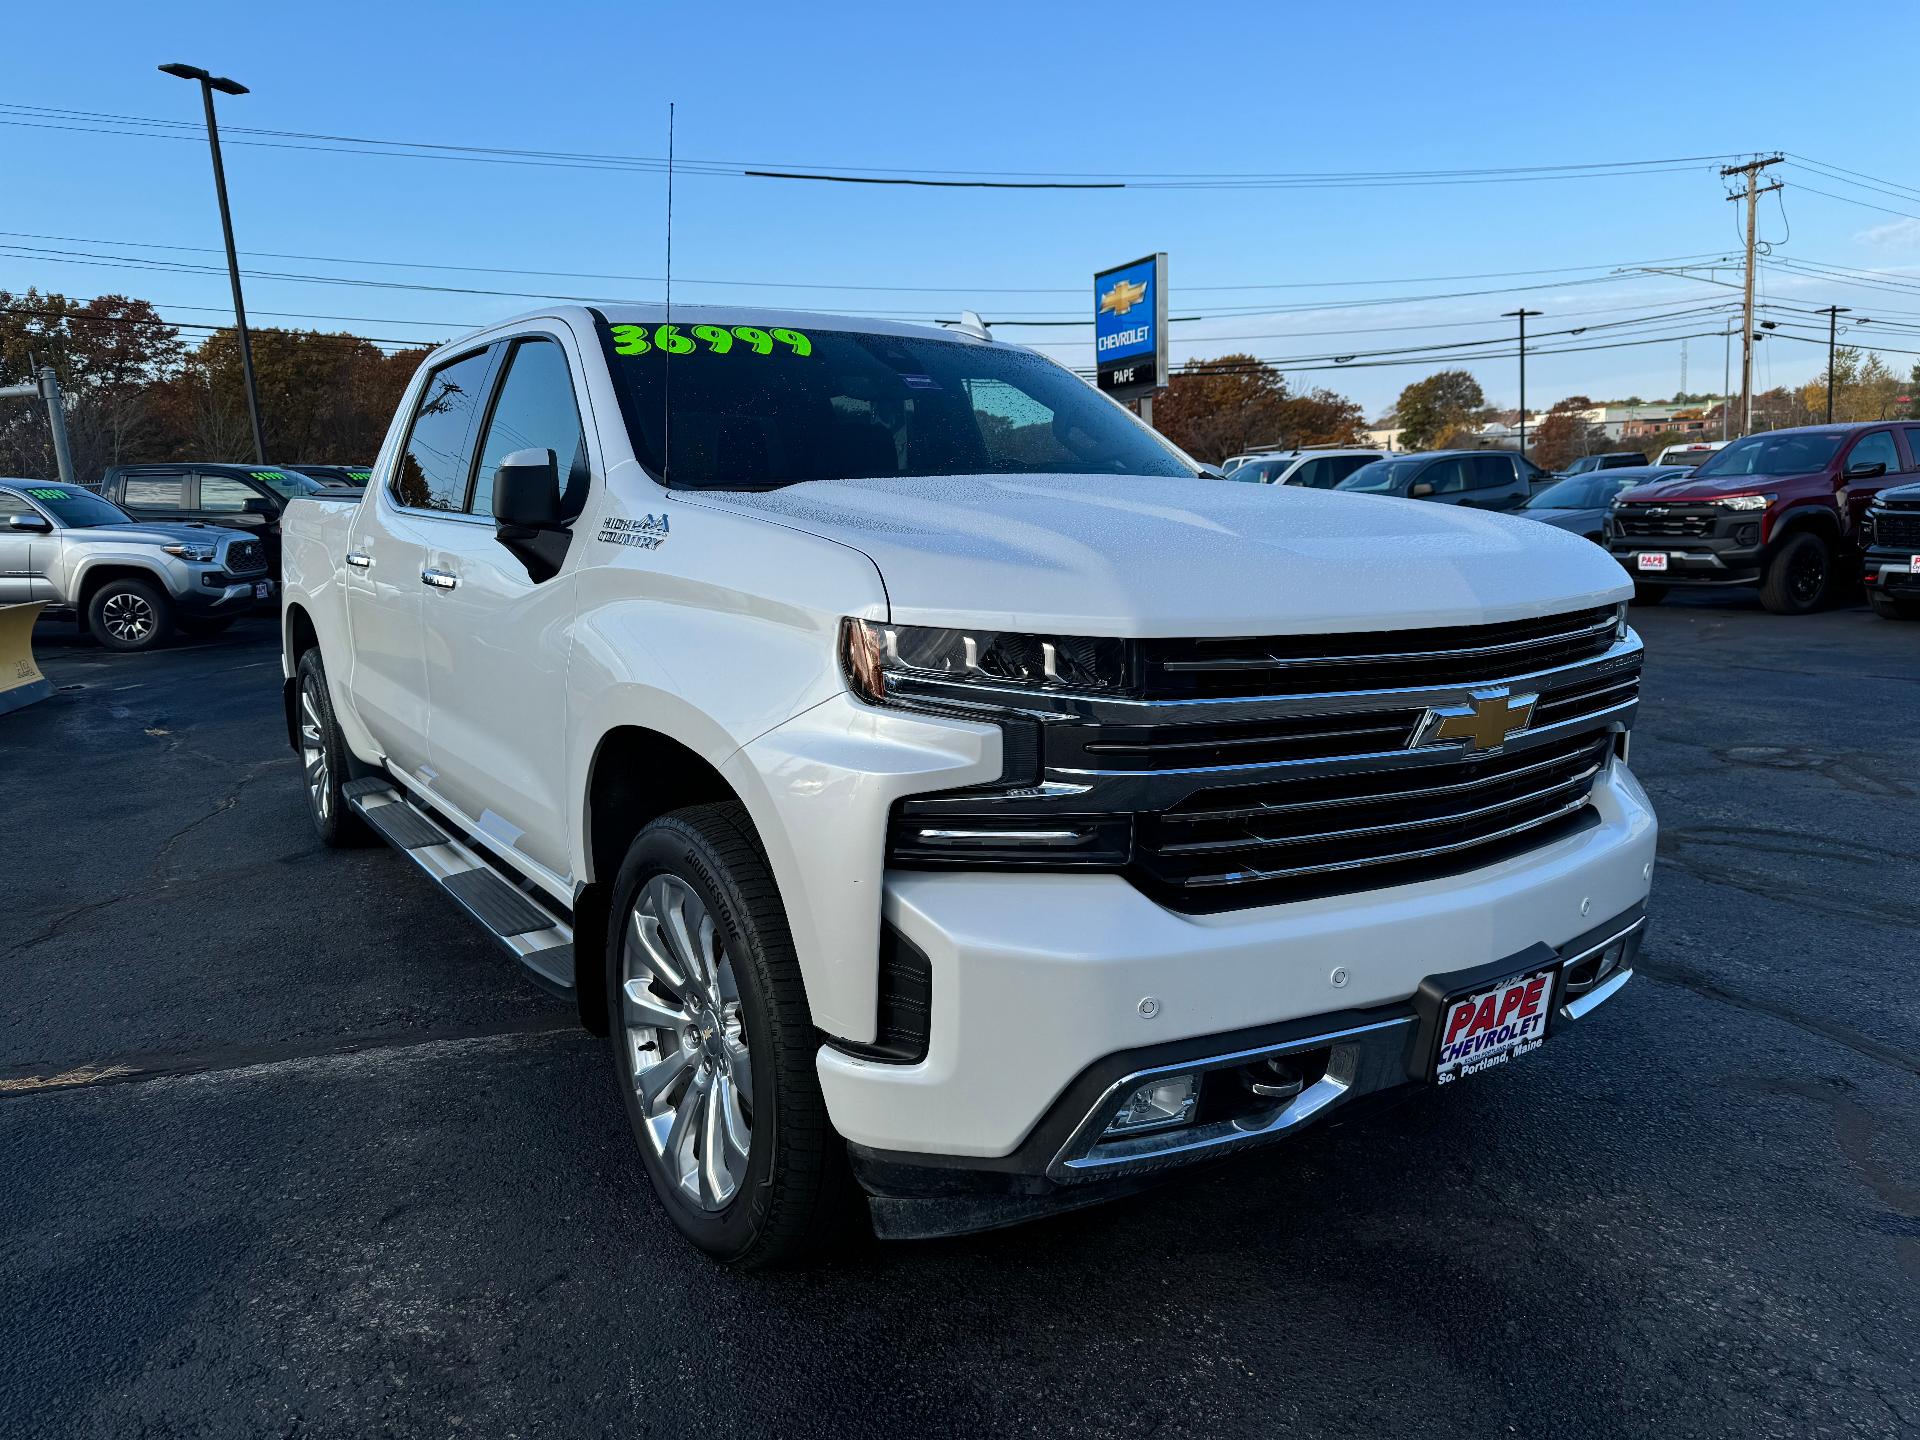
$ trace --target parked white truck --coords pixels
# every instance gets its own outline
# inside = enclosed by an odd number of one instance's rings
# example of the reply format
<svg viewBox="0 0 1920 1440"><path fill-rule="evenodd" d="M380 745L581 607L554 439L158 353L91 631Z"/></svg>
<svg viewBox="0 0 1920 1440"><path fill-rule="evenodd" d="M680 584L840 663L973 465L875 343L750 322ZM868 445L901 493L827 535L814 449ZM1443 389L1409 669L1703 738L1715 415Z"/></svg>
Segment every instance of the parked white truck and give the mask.
<svg viewBox="0 0 1920 1440"><path fill-rule="evenodd" d="M620 1092L663 1207L693 1242L726 1261L760 1263L808 1254L862 1203L881 1235L950 1234L1111 1195L1158 1171L1279 1140L1317 1119L1508 1064L1616 994L1632 973L1654 854L1656 822L1626 760L1642 660L1619 567L1581 538L1494 514L1304 489L1221 484L1064 368L984 335L794 313L563 307L501 324L435 351L413 382L361 499L294 501L284 527L286 709L316 828L332 844L377 831L612 1042Z"/></svg>

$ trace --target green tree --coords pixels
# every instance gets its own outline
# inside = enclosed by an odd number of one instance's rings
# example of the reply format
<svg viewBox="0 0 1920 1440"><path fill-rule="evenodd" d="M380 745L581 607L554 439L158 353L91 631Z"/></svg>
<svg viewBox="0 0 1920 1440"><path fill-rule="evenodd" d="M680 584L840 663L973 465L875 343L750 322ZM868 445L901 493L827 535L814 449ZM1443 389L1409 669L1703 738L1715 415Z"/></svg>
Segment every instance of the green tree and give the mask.
<svg viewBox="0 0 1920 1440"><path fill-rule="evenodd" d="M1480 384L1465 370L1446 370L1408 385L1402 390L1396 409L1402 433L1400 442L1403 448L1415 450L1433 448L1442 436L1464 424L1486 403Z"/></svg>

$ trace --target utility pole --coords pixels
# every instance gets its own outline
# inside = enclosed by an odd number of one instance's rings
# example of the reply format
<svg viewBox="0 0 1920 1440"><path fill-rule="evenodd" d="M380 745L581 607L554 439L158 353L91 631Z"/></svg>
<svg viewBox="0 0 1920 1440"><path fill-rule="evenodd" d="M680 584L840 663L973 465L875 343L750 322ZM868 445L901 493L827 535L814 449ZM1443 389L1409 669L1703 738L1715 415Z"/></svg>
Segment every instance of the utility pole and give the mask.
<svg viewBox="0 0 1920 1440"><path fill-rule="evenodd" d="M1763 187L1758 184L1759 177L1764 170L1783 161L1784 157L1776 154L1768 158L1757 159L1740 166L1723 167L1720 172L1722 178L1745 177L1744 195L1736 193L1727 197L1730 201L1746 200L1745 244L1745 278L1743 291L1742 410L1742 436L1751 431L1752 397L1752 377L1757 201L1760 194L1781 189L1781 183L1777 181Z"/></svg>
<svg viewBox="0 0 1920 1440"><path fill-rule="evenodd" d="M1723 377L1722 398L1723 426L1722 441L1730 439L1730 418L1732 406L1730 390L1730 349L1732 329L1731 319L1729 320L1723 344Z"/></svg>
<svg viewBox="0 0 1920 1440"><path fill-rule="evenodd" d="M45 403L55 456L56 472L60 481L69 485L77 484L72 462L63 404L55 371L50 365L38 369L36 379L0 388L0 398L39 398Z"/></svg>
<svg viewBox="0 0 1920 1440"><path fill-rule="evenodd" d="M1530 316L1537 317L1544 312L1522 308L1512 312L1503 312L1502 318L1518 318L1519 402L1519 455L1526 459L1526 421L1527 415L1525 385L1526 332L1525 321Z"/></svg>
<svg viewBox="0 0 1920 1440"><path fill-rule="evenodd" d="M244 309L240 277L212 96L214 89L233 97L250 93L247 87L229 78L212 76L207 70L179 63L158 66L161 72L200 83L232 291L246 395L257 463L264 466L267 461L248 326Z"/></svg>
<svg viewBox="0 0 1920 1440"><path fill-rule="evenodd" d="M1837 314L1842 313L1851 313L1849 307L1842 307L1835 305L1826 308L1824 312L1829 314L1829 348L1825 418L1827 423L1832 423L1834 410L1835 362L1837 331Z"/></svg>

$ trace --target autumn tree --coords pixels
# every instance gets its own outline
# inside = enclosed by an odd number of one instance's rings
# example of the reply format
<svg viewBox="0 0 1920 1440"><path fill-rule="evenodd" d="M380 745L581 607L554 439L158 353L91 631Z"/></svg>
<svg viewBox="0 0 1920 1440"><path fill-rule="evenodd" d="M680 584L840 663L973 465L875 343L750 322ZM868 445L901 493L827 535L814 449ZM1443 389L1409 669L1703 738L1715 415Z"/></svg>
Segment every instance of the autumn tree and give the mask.
<svg viewBox="0 0 1920 1440"><path fill-rule="evenodd" d="M185 352L177 329L163 321L147 301L113 294L82 302L32 289L18 295L0 292L0 385L30 380L38 368L52 367L61 386L76 477L91 481L106 466L139 457L161 441L161 425L154 406L155 387L177 372ZM55 466L51 434L43 406L16 402L0 409L0 474L52 476Z"/></svg>
<svg viewBox="0 0 1920 1440"><path fill-rule="evenodd" d="M1903 405L1898 397L1909 394L1909 383L1890 369L1878 355L1843 346L1834 352L1832 418L1837 422L1879 420L1905 413L1910 401ZM1796 396L1809 422L1826 419L1827 402L1827 372L1823 369L1816 377L1800 387Z"/></svg>
<svg viewBox="0 0 1920 1440"><path fill-rule="evenodd" d="M1215 462L1250 448L1358 443L1364 414L1355 402L1324 388L1295 395L1278 369L1242 353L1191 362L1174 372L1169 388L1154 399L1154 426L1197 459Z"/></svg>
<svg viewBox="0 0 1920 1440"><path fill-rule="evenodd" d="M1397 418L1402 430L1400 443L1405 450L1433 449L1445 434L1468 423L1486 401L1481 387L1471 374L1463 370L1446 370L1408 385L1403 389L1396 407Z"/></svg>
<svg viewBox="0 0 1920 1440"><path fill-rule="evenodd" d="M1584 412L1594 408L1591 398L1581 395L1564 398L1553 406L1533 436L1530 458L1549 471L1563 470L1574 458L1592 453L1605 445L1605 433L1603 428L1588 421Z"/></svg>

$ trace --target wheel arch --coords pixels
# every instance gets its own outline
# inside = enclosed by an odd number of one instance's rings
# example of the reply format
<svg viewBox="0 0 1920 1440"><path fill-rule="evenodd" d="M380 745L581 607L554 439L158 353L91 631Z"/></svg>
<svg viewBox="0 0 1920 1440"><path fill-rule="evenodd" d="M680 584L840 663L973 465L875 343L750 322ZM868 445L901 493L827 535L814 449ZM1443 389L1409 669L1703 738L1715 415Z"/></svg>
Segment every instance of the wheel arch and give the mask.
<svg viewBox="0 0 1920 1440"><path fill-rule="evenodd" d="M105 585L119 579L133 579L145 581L157 587L165 598L171 601L172 597L164 572L158 567L136 561L113 559L94 562L82 571L75 585L74 606L83 619L96 593Z"/></svg>
<svg viewBox="0 0 1920 1440"><path fill-rule="evenodd" d="M1789 540L1802 533L1817 533L1838 552L1844 541L1838 517L1831 511L1821 506L1809 505L1789 510L1773 528L1768 538L1766 549L1768 561Z"/></svg>

